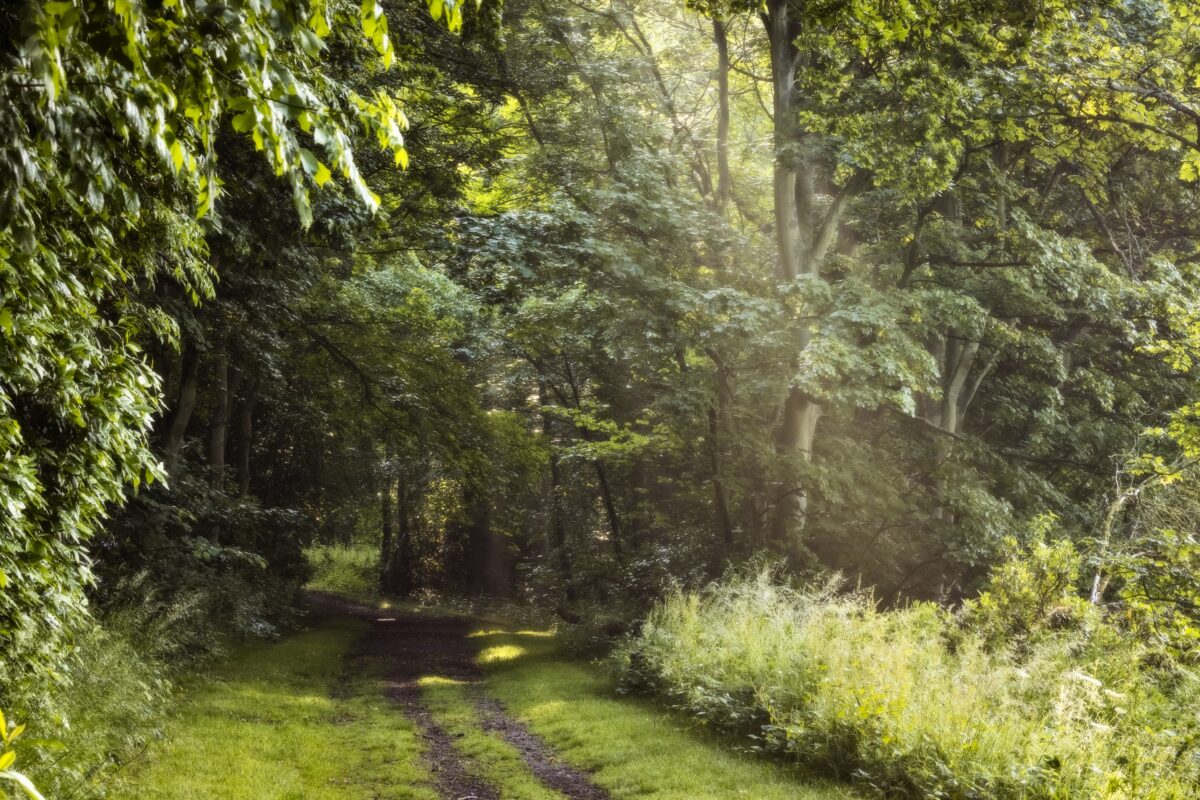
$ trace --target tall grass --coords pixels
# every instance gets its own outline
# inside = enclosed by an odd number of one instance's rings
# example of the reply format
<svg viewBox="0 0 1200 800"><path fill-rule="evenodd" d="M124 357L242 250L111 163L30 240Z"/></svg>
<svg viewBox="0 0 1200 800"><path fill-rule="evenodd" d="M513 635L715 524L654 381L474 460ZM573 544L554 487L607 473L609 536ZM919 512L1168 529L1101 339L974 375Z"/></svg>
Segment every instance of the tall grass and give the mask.
<svg viewBox="0 0 1200 800"><path fill-rule="evenodd" d="M55 675L54 682L37 693L16 698L23 719L29 722L21 760L46 796L67 800L121 796L120 779L121 769L138 756L159 734L177 677L223 653L230 637L268 638L276 633L275 620L266 614L279 601L268 597L272 591L286 595L285 589L248 587L238 574L212 576L195 587L169 592L144 573L121 580L108 589L108 603L95 615L75 619L69 638L73 648Z"/></svg>
<svg viewBox="0 0 1200 800"><path fill-rule="evenodd" d="M304 552L313 571L307 586L312 589L358 596L373 596L379 593L380 564L378 547L366 544L348 544L344 545L314 545Z"/></svg>
<svg viewBox="0 0 1200 800"><path fill-rule="evenodd" d="M1173 668L1169 677L1157 672L1141 645L1094 617L1066 630L998 644L973 627L969 618L926 603L880 613L865 595L838 593L833 586L804 592L779 585L765 571L700 593L673 592L653 611L641 632L618 652L617 661L625 686L658 693L686 711L740 736L748 746L789 757L814 770L854 779L889 796L951 798L1179 798L1200 796L1198 682L1195 673Z"/></svg>

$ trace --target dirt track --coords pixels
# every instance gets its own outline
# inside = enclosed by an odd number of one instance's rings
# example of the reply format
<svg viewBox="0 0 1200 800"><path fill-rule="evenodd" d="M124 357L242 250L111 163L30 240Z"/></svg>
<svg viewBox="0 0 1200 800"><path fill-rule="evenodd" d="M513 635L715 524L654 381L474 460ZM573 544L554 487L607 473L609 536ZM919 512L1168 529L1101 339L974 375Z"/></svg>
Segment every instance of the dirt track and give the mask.
<svg viewBox="0 0 1200 800"><path fill-rule="evenodd" d="M383 611L323 593L310 593L310 604L319 615L353 616L368 621L372 628L359 644L354 660L377 659L385 665L386 693L413 720L425 742L426 758L440 796L447 800L500 800L498 789L472 773L454 746L454 739L434 718L424 702L419 682L422 677L437 676L467 683L483 729L502 737L519 751L531 773L546 786L574 800L608 800L608 793L593 783L588 775L564 763L547 743L506 712L502 705L483 692L484 675L475 664L476 649L466 635L476 626L470 619Z"/></svg>

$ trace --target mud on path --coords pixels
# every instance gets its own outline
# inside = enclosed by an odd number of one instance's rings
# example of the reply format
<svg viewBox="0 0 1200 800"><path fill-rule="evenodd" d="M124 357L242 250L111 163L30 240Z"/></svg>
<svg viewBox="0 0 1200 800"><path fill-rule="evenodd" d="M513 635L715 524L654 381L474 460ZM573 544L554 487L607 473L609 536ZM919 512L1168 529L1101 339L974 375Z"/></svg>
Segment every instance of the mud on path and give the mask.
<svg viewBox="0 0 1200 800"><path fill-rule="evenodd" d="M391 610L382 610L324 593L309 592L310 607L320 615L357 617L371 623L371 631L361 640L354 657L376 659L385 665L386 694L412 719L425 742L426 758L438 792L446 800L501 800L498 789L470 772L454 745L454 739L436 720L424 702L419 680L430 675L467 683L483 729L501 736L520 753L528 769L541 783L573 800L609 800L609 794L592 782L587 774L564 763L551 746L506 712L500 703L482 693L483 674L474 661L478 651L467 635L478 625L470 619L429 615L407 614Z"/></svg>

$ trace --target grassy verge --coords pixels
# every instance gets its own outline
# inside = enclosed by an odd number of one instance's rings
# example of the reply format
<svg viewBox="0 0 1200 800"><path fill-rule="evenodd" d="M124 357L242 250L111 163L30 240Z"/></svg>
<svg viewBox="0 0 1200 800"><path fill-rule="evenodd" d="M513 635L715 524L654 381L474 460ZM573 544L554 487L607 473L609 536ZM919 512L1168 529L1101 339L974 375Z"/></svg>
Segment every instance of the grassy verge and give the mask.
<svg viewBox="0 0 1200 800"><path fill-rule="evenodd" d="M421 764L419 740L410 722L384 698L378 679L369 673L349 678L343 674L343 657L365 627L363 623L340 619L276 644L251 647L217 670L216 678L189 693L166 728L166 739L132 775L118 795L143 800L193 800L200 797L233 800L435 800L427 773Z"/></svg>
<svg viewBox="0 0 1200 800"><path fill-rule="evenodd" d="M776 584L768 573L734 580L700 594L670 594L617 656L626 682L722 729L729 736L817 772L851 777L886 797L1015 800L1177 800L1200 797L1200 737L1195 710L1200 700L1200 676L1152 642L1140 641L1122 619L1117 625L1071 592L1073 567L1056 574L1065 546L1057 543L1000 565L986 593L957 613L924 603L879 612L869 597L827 589L802 591Z"/></svg>
<svg viewBox="0 0 1200 800"><path fill-rule="evenodd" d="M650 798L657 800L728 800L733 797L760 800L831 800L853 796L839 785L805 782L783 767L729 751L703 735L687 728L679 719L647 703L614 695L609 681L600 671L566 657L552 637L537 631L486 630L475 633L483 645L480 660L489 673L488 691L534 731L555 747L569 764L593 772L594 781L610 791L615 800Z"/></svg>
<svg viewBox="0 0 1200 800"><path fill-rule="evenodd" d="M461 683L450 679L430 676L421 681L423 696L438 723L451 735L468 771L496 787L503 800L563 800L563 795L542 785L531 773L517 750L497 735L483 730L474 706Z"/></svg>

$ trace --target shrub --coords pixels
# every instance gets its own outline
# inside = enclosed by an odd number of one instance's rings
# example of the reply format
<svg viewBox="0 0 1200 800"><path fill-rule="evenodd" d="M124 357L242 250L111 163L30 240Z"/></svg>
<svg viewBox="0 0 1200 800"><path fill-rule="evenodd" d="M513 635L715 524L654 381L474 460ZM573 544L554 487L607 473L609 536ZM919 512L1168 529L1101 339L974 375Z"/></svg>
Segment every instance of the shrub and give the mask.
<svg viewBox="0 0 1200 800"><path fill-rule="evenodd" d="M1197 796L1200 767L1197 706L1200 696L1196 674L1162 685L1142 662L1143 646L1093 613L1066 629L1040 624L1020 598L1006 595L1007 578L1003 567L990 591L993 603L981 617L978 607L961 614L923 603L881 613L864 593L841 593L835 585L801 591L778 584L766 571L697 593L673 592L652 612L640 633L617 652L616 661L624 688L656 692L683 710L743 738L748 746L795 760L809 769L852 779L889 796L966 800L977 798L1177 798ZM1006 614L1038 630L1015 646L994 634ZM1062 563L1063 552L1041 552L1042 564ZM1048 617L1065 593L1040 607Z"/></svg>

